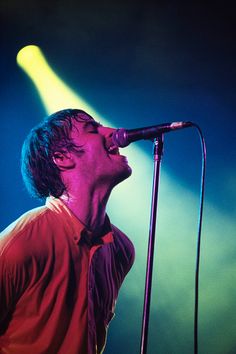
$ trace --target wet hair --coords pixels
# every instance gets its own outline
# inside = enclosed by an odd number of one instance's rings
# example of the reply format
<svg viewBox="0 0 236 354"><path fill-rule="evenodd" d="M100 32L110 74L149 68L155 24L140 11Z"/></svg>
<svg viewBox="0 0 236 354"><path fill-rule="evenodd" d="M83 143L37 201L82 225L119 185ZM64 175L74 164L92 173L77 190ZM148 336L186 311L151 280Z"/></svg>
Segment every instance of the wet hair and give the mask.
<svg viewBox="0 0 236 354"><path fill-rule="evenodd" d="M70 135L74 121L83 122L94 119L84 111L76 109L66 109L57 112L44 119L42 122L31 130L23 144L21 158L21 169L23 180L27 189L31 196L41 199L44 199L50 195L56 197L60 197L66 189L66 187L61 178L59 169L52 159L55 152L75 151L79 152L81 146L75 145L71 139Z"/></svg>

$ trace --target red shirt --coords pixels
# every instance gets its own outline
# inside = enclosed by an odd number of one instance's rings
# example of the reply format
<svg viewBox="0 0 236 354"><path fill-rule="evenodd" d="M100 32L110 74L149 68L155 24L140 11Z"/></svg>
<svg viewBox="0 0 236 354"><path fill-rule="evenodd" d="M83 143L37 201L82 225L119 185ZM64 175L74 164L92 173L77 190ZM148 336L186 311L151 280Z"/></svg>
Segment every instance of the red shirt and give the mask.
<svg viewBox="0 0 236 354"><path fill-rule="evenodd" d="M0 246L0 353L23 354L55 353L66 354L94 354L101 353L105 345L107 327L114 314L114 309L119 289L127 273L132 265L134 257L134 249L130 240L118 229L107 221L106 229L103 236L95 240L91 245L89 234L84 226L60 200L55 198L48 198L45 206L31 210L22 216L1 233Z"/></svg>

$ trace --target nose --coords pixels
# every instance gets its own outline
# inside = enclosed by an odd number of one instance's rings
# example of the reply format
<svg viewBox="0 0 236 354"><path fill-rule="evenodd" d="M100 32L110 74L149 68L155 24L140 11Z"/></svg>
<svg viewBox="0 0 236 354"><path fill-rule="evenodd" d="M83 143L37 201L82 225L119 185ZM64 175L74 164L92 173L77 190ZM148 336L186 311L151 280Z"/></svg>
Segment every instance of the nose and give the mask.
<svg viewBox="0 0 236 354"><path fill-rule="evenodd" d="M109 149L111 145L113 145L112 139L113 133L114 133L116 129L108 127L101 126L100 128L99 126L99 133L101 133L101 134L104 138L104 144L106 149Z"/></svg>
<svg viewBox="0 0 236 354"><path fill-rule="evenodd" d="M100 127L99 128L99 132L106 138L111 138L116 129L109 127L102 126Z"/></svg>

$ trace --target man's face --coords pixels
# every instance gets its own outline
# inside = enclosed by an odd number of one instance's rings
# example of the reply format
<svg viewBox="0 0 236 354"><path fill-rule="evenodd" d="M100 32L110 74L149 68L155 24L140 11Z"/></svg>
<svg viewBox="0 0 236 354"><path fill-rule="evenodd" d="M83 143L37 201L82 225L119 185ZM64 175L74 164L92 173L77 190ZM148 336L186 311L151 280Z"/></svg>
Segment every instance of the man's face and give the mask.
<svg viewBox="0 0 236 354"><path fill-rule="evenodd" d="M82 121L74 121L71 136L74 143L78 146L82 147L82 153L73 153L75 158L78 174L83 174L83 177L86 177L87 181L91 183L106 183L112 187L119 183L130 176L132 171L125 156L120 155L118 148L113 145L112 140L112 135L115 130L111 128L102 126L90 117L78 115L85 119Z"/></svg>

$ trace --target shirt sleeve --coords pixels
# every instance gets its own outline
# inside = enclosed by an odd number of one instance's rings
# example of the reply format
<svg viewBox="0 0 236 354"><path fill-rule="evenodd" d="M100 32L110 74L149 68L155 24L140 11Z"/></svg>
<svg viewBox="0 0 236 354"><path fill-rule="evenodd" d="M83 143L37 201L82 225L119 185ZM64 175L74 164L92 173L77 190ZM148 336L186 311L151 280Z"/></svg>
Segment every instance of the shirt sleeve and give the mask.
<svg viewBox="0 0 236 354"><path fill-rule="evenodd" d="M6 322L8 317L9 317L14 306L14 300L15 296L14 291L13 280L6 266L6 264L2 256L1 255L0 262L0 331L2 331L3 327L3 326Z"/></svg>
<svg viewBox="0 0 236 354"><path fill-rule="evenodd" d="M2 329L8 322L13 312L17 302L24 291L27 285L28 276L27 267L24 260L24 253L21 246L13 243L10 247L4 247L7 245L3 245L0 250L0 334Z"/></svg>

